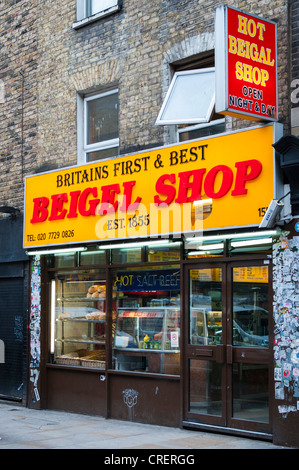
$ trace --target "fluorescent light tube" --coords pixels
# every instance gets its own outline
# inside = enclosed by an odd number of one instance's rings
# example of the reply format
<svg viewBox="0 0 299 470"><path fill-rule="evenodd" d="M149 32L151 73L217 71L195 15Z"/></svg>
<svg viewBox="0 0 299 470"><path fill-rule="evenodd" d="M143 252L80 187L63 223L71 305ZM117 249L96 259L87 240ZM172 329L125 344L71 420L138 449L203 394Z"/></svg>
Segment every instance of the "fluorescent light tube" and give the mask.
<svg viewBox="0 0 299 470"><path fill-rule="evenodd" d="M219 253L220 254L222 250L216 250L214 251L194 251L188 252L187 256L204 255L213 255L217 254L216 252L218 251Z"/></svg>
<svg viewBox="0 0 299 470"><path fill-rule="evenodd" d="M265 238L263 239L249 240L247 240L232 242L231 245L233 248L240 247L256 245L272 244L272 238Z"/></svg>
<svg viewBox="0 0 299 470"><path fill-rule="evenodd" d="M214 243L216 244L202 245L198 246L197 249L200 250L219 250L223 249L224 245L223 243Z"/></svg>
<svg viewBox="0 0 299 470"><path fill-rule="evenodd" d="M29 256L38 255L56 254L58 255L66 253L86 251L88 249L85 247L73 247L75 248L56 249L52 249L48 250L44 249L45 250L26 251L26 252Z"/></svg>
<svg viewBox="0 0 299 470"><path fill-rule="evenodd" d="M207 241L217 240L232 239L239 239L241 240L245 238L254 238L269 237L277 235L279 235L279 232L275 230L267 230L269 231L264 231L250 232L234 234L227 234L211 236L207 236L191 237L185 238L185 241L191 243L197 243Z"/></svg>
<svg viewBox="0 0 299 470"><path fill-rule="evenodd" d="M138 242L115 244L100 245L98 248L101 249L109 249L120 248L124 249L129 248L137 248L142 246L146 246L150 247L155 246L169 246L167 245L175 246L180 245L181 242L173 242L170 240L156 240L154 241L148 241Z"/></svg>

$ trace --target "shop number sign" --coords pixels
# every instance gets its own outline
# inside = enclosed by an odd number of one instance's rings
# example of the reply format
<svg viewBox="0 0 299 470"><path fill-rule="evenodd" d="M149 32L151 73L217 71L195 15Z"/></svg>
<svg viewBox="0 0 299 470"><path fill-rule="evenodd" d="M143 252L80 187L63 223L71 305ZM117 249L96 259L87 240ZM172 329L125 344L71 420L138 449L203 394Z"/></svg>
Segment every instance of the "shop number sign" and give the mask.
<svg viewBox="0 0 299 470"><path fill-rule="evenodd" d="M277 65L276 24L272 22L229 7L219 7L216 12L216 112L233 115L253 120L259 119L266 120L278 120Z"/></svg>
<svg viewBox="0 0 299 470"><path fill-rule="evenodd" d="M171 234L179 237L184 233L200 232L207 229L225 228L241 226L257 226L262 218L261 208L267 207L274 196L275 187L273 146L275 128L278 124L263 126L213 137L148 151L133 155L95 162L87 165L62 169L47 173L27 177L25 184L24 244L25 248L140 237L154 237Z"/></svg>

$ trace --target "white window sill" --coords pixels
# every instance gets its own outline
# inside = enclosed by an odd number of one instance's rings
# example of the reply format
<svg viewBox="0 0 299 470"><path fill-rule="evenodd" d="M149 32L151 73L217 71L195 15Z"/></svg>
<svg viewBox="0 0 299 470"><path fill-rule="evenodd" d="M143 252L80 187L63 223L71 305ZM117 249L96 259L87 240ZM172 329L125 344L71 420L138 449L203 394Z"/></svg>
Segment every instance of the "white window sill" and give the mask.
<svg viewBox="0 0 299 470"><path fill-rule="evenodd" d="M72 25L73 29L78 29L86 25L94 22L102 18L112 14L115 13L120 10L120 7L121 6L117 5L110 8L100 12L96 14L78 21L77 21Z"/></svg>

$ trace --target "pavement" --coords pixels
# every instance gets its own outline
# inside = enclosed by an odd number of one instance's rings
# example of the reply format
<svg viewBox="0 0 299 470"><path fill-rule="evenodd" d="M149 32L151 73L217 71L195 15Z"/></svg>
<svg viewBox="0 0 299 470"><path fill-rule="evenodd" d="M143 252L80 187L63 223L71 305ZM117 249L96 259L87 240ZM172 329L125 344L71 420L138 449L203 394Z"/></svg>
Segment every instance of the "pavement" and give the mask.
<svg viewBox="0 0 299 470"><path fill-rule="evenodd" d="M286 449L270 442L227 435L184 429L137 423L129 421L122 421L100 417L50 410L35 410L10 402L0 402L0 451L6 449L105 449L105 458L116 459L118 454L108 451L115 449L126 450L126 455L139 455L137 451L147 449L151 452L146 454L154 459L158 452L169 455L178 455L192 456L197 449ZM135 467L134 462L107 462L106 463L128 463Z"/></svg>

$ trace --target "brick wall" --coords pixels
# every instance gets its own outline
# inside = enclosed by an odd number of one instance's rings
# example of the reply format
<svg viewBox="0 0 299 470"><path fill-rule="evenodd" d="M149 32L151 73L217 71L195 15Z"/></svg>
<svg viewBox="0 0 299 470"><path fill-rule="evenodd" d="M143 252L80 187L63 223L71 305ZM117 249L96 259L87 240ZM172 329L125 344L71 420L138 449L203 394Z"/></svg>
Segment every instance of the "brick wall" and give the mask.
<svg viewBox="0 0 299 470"><path fill-rule="evenodd" d="M77 30L72 29L72 25L76 19L76 0L5 1L0 1L1 15L0 19L1 57L0 78L5 84L5 102L0 104L2 117L0 125L1 139L1 169L0 204L12 204L22 208L23 202L22 165L25 175L44 169L73 165L77 163L77 93L100 90L113 82L119 86L120 119L120 149L122 154L162 145L171 142L172 137L167 127L155 126L155 121L170 81L170 63L214 49L214 22L215 8L225 2L218 1L190 0L124 0L121 11ZM286 0L274 0L270 2L262 1L228 1L230 5L278 22L279 66L279 93L280 121L289 129L289 78L286 64L288 60L288 9ZM22 100L22 82L21 69L25 69L23 145L21 120ZM250 122L227 118L228 128L249 126ZM12 189L8 194L7 187Z"/></svg>
<svg viewBox="0 0 299 470"><path fill-rule="evenodd" d="M1 88L0 105L0 205L11 205L19 208L23 207L23 174L35 165L37 150L37 87L36 82L37 60L36 17L36 1L18 1L0 0L0 84Z"/></svg>

